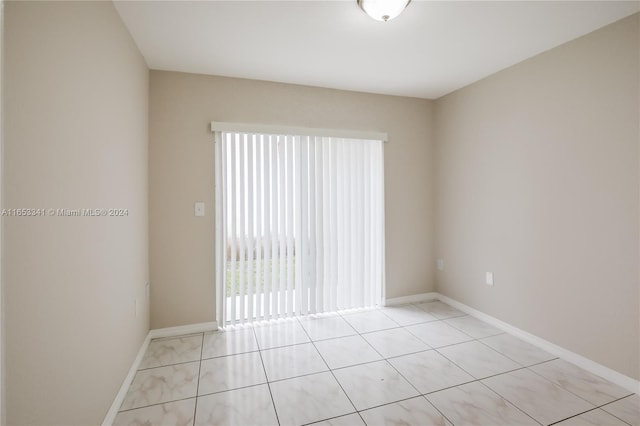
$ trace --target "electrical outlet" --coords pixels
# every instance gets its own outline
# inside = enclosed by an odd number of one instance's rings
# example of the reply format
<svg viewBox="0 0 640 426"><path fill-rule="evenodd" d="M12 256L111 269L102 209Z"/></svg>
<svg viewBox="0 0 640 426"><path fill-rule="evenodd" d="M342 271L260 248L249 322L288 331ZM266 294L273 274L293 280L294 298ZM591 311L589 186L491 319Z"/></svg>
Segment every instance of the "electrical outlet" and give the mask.
<svg viewBox="0 0 640 426"><path fill-rule="evenodd" d="M146 282L145 287L145 295L147 299L148 300L150 296L150 282Z"/></svg>
<svg viewBox="0 0 640 426"><path fill-rule="evenodd" d="M137 319L138 316L138 299L134 299L134 314Z"/></svg>
<svg viewBox="0 0 640 426"><path fill-rule="evenodd" d="M442 259L437 259L437 268L439 271L443 271L444 269L444 260Z"/></svg>
<svg viewBox="0 0 640 426"><path fill-rule="evenodd" d="M490 286L493 286L494 284L494 276L493 272L486 272L486 284Z"/></svg>

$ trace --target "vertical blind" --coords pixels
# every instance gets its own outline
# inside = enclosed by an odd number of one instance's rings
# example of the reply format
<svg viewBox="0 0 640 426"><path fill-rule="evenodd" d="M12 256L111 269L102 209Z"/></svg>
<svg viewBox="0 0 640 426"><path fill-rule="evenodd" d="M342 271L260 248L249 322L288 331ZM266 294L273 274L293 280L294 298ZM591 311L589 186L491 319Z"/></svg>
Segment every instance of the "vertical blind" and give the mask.
<svg viewBox="0 0 640 426"><path fill-rule="evenodd" d="M381 140L350 139L329 137L217 131L216 136L217 274L219 320L222 326L267 319L377 305L381 303L384 272L383 146Z"/></svg>

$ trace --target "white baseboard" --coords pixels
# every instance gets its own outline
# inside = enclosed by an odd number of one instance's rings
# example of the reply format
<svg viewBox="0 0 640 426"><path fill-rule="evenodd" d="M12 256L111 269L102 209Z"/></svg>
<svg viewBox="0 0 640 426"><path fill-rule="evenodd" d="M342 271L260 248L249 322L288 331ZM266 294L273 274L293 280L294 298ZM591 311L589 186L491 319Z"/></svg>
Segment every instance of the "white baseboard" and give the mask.
<svg viewBox="0 0 640 426"><path fill-rule="evenodd" d="M102 423L102 426L111 426L115 419L119 409L123 402L126 396L126 394L139 366L151 340L149 332L143 342L132 365L119 390L115 398Z"/></svg>
<svg viewBox="0 0 640 426"><path fill-rule="evenodd" d="M172 337L189 334L218 330L218 325L216 321L211 322L201 323L166 328L149 330L149 331L138 352L136 357L115 398L102 423L102 426L111 426L115 419L119 409L123 402L130 385L135 375L152 339Z"/></svg>
<svg viewBox="0 0 640 426"><path fill-rule="evenodd" d="M418 303L437 299L439 297L439 293L431 292L429 293L425 293L413 295L394 298L386 299L383 304L385 306L392 306L411 303Z"/></svg>
<svg viewBox="0 0 640 426"><path fill-rule="evenodd" d="M150 330L149 333L151 339L180 336L181 335L191 334L218 330L218 325L216 321L208 322L192 324L181 326Z"/></svg>
<svg viewBox="0 0 640 426"><path fill-rule="evenodd" d="M441 294L436 293L438 299L464 312L488 323L502 330L534 345L548 352L580 367L592 373L610 381L634 393L640 393L640 381L634 379L576 353L568 350L564 348L493 317L455 300Z"/></svg>

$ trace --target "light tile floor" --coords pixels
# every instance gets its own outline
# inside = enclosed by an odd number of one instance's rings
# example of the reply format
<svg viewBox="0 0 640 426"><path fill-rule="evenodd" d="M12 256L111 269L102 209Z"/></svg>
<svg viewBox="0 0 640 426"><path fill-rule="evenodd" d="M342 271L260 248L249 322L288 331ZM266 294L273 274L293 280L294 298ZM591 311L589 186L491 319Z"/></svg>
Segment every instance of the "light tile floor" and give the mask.
<svg viewBox="0 0 640 426"><path fill-rule="evenodd" d="M567 425L640 426L640 397L439 301L411 305L288 319L221 331L152 340L131 385L115 421L115 425L350 425L507 425Z"/></svg>

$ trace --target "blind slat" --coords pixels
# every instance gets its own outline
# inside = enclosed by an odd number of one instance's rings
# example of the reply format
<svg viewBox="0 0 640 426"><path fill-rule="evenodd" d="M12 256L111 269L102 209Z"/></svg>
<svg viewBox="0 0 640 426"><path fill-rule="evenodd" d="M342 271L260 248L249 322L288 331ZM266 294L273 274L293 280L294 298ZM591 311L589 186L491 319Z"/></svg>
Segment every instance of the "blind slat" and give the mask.
<svg viewBox="0 0 640 426"><path fill-rule="evenodd" d="M307 230L303 235L308 243L305 253L308 253L308 258L304 264L306 270L304 275L308 286L308 293L305 291L305 296L308 301L306 305L306 313L316 313L316 280L317 276L316 271L316 197L316 161L315 157L316 145L316 137L309 138L308 153L308 221L305 219L304 223Z"/></svg>
<svg viewBox="0 0 640 426"><path fill-rule="evenodd" d="M269 141L263 145L263 150L262 157L263 161L262 165L263 195L264 221L263 260L264 258L264 283L263 288L264 294L263 298L264 304L261 319L270 318L272 302L271 272L272 268L272 237L271 214L272 209L271 184L271 174L270 169L271 165L270 161L271 157L270 151L271 145L270 136L264 136Z"/></svg>
<svg viewBox="0 0 640 426"><path fill-rule="evenodd" d="M296 280L296 305L295 312L299 314L305 314L309 312L306 306L308 277L306 275L307 239L308 189L308 137L304 136L299 139L298 148L298 154L296 158L295 171L296 176L299 176L298 185L296 185L296 197L298 201L299 209L295 209L297 213L295 247L296 253L296 266L295 270Z"/></svg>
<svg viewBox="0 0 640 426"><path fill-rule="evenodd" d="M279 301L277 313L279 318L285 315L285 310L286 272L286 240L285 236L286 230L286 188L285 165L285 139L278 137L278 148L279 156L278 160L279 182L279 207L278 216L280 221L278 239L279 237L279 251L278 255L280 267L278 273L278 287Z"/></svg>
<svg viewBox="0 0 640 426"><path fill-rule="evenodd" d="M255 135L246 135L247 152L246 150L247 162L246 168L247 176L247 205L246 209L247 231L246 237L247 243L247 256L246 260L247 272L247 292L246 296L247 312L247 319L255 317L254 306L254 286L256 279L256 275L254 271L254 259L255 257L254 246L256 235L254 231L255 219L255 192L254 188L255 184L254 177L254 173L255 169L254 160L255 149L254 142Z"/></svg>
<svg viewBox="0 0 640 426"><path fill-rule="evenodd" d="M236 301L237 297L236 292L237 288L236 285L237 275L236 271L237 265L237 226L238 218L236 213L237 209L238 187L238 183L236 165L236 144L231 144L231 134L226 139L230 149L231 154L230 163L230 172L229 179L231 183L231 189L230 193L231 201L230 220L232 228L231 246L231 250L230 254L231 258L231 268L230 272L231 290L230 298L231 304L231 323L235 325L236 317Z"/></svg>

